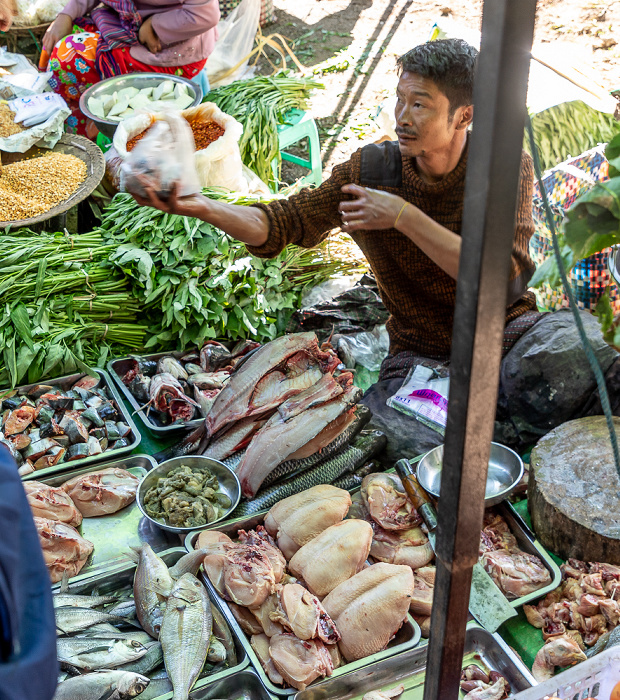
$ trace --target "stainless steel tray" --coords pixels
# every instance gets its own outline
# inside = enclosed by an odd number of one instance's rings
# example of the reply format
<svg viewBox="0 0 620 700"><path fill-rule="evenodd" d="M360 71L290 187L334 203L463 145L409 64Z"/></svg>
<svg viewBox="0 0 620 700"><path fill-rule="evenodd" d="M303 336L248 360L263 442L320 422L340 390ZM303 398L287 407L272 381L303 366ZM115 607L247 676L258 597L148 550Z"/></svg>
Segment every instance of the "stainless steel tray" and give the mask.
<svg viewBox="0 0 620 700"><path fill-rule="evenodd" d="M135 450L141 441L141 436L131 416L125 407L108 373L95 367L95 371L101 376L104 385L110 394L111 398L117 409L131 429L128 438L129 444L125 447L107 451L81 459L62 463L45 469L41 469L23 477L23 480L42 480L47 476L71 470L84 465L88 465L112 458L117 459ZM51 380L45 380L15 388L18 394L26 392L37 385L46 384L56 387L62 390L69 390L72 385L83 377L89 376L85 373L78 373ZM2 394L9 390L1 390L0 394Z"/></svg>
<svg viewBox="0 0 620 700"><path fill-rule="evenodd" d="M131 392L123 383L121 378L129 368L127 363L133 359L127 355L126 357L110 360L107 365L107 369L119 390L132 407L146 428L156 437L160 437L196 428L205 421L202 417L183 423L177 423L169 425L161 425L154 411L150 411L147 416L147 409L143 409ZM165 352L134 357L141 359L157 361L162 357L171 356L177 359L187 354L189 350L181 352Z"/></svg>
<svg viewBox="0 0 620 700"><path fill-rule="evenodd" d="M517 608L534 600L541 598L551 591L558 587L561 581L561 571L549 554L535 538L533 534L511 504L505 501L493 507L496 511L505 519L520 548L527 553L539 557L551 575L551 583L529 594L510 601L509 602L513 608Z"/></svg>
<svg viewBox="0 0 620 700"><path fill-rule="evenodd" d="M190 698L193 700L215 700L224 698L227 700L270 700L274 697L265 690L256 674L249 668L243 670L218 681L212 682L199 689L191 693Z"/></svg>
<svg viewBox="0 0 620 700"><path fill-rule="evenodd" d="M84 518L78 529L83 537L94 544L94 550L85 567L80 571L81 576L117 560L127 561L126 553L131 546L138 546L143 542L150 544L154 551L159 552L179 545L179 537L152 525L147 519L143 518L135 501L116 513L96 517ZM107 468L125 468L140 479L157 464L152 457L145 455L132 455L124 459L109 461L72 470L39 480L51 486L59 486L71 478Z"/></svg>
<svg viewBox="0 0 620 700"><path fill-rule="evenodd" d="M328 698L338 698L338 700L360 700L364 694L373 690L387 690L403 684L405 689L399 700L422 700L423 694L426 662L427 646L411 650L353 671L337 678L334 676L297 693L294 700L324 700ZM526 689L537 684L523 663L497 634L493 635L474 623L470 623L467 627L463 663L463 667L473 663L481 667L487 672L493 670L503 674L510 683L512 694ZM459 690L459 697L463 699L464 693Z"/></svg>
<svg viewBox="0 0 620 700"><path fill-rule="evenodd" d="M336 678L373 663L411 649L419 643L421 638L421 631L415 620L408 614L407 619L387 648L382 651L360 660L348 663L334 671L331 678ZM229 624L243 644L253 666L261 681L268 692L274 695L281 695L291 696L298 692L292 688L282 688L272 683L264 671L257 656L252 648L248 637L238 624L226 602L219 595L203 571L202 576L213 598L217 600L224 612ZM249 530L263 523L264 514L244 519L239 519L225 523L219 523L207 529L223 532L231 537L236 537L239 529ZM187 551L193 551L195 542L201 531L195 531L187 535L185 542Z"/></svg>
<svg viewBox="0 0 620 700"><path fill-rule="evenodd" d="M113 566L88 574L81 574L73 579L70 586L70 592L78 594L90 594L95 587L101 596L132 584L136 565L131 562L125 562L121 567ZM248 666L249 661L244 648L234 630L231 629L237 655L237 665L218 672L198 680L190 696L191 700L201 697L195 694L204 687L233 676ZM173 566L186 552L183 548L177 547L158 554L169 567ZM212 604L216 605L226 617L226 612L208 590ZM163 695L158 696L155 700L172 700L172 691ZM51 588L55 591L60 588L60 584L56 584Z"/></svg>

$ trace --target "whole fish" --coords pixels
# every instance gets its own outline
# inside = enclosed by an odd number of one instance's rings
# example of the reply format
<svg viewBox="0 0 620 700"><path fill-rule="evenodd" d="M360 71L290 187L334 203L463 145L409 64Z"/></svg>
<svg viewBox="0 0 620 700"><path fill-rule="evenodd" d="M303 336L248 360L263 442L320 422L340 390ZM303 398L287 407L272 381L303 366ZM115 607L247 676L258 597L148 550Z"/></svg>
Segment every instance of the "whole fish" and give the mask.
<svg viewBox="0 0 620 700"><path fill-rule="evenodd" d="M190 691L204 665L208 652L212 628L211 604L204 586L193 574L186 573L176 582L168 599L161 627L160 636L166 670L173 686L173 700L187 700Z"/></svg>
<svg viewBox="0 0 620 700"><path fill-rule="evenodd" d="M306 470L328 459L342 450L364 427L370 420L372 414L364 404L358 404L355 408L352 421L348 424L345 420L345 428L328 444L319 451L301 459L289 459L279 464L265 479L262 486L267 486L285 477L289 477ZM341 421L344 416L340 415L334 422ZM329 430L330 424L322 432Z"/></svg>
<svg viewBox="0 0 620 700"><path fill-rule="evenodd" d="M211 605L212 619L212 629L215 636L224 646L229 667L233 667L237 665L237 657L235 643L228 625L222 614L215 605Z"/></svg>
<svg viewBox="0 0 620 700"><path fill-rule="evenodd" d="M123 639L104 639L96 637L85 638L69 637L62 637L57 640L57 653L59 662L69 664L85 671L90 671L115 668L130 662L135 662L146 654L148 649L138 641Z"/></svg>
<svg viewBox="0 0 620 700"><path fill-rule="evenodd" d="M253 498L267 475L291 454L308 442L334 420L358 401L362 393L360 387L348 386L344 391L331 375L325 375L319 384L324 383L326 387L325 396L330 397L325 403L314 404L320 394L314 387L290 400L296 404L292 409L288 401L282 404L276 413L254 437L236 471L245 498ZM305 395L309 398L308 408L303 409ZM333 398L336 387L340 390L340 394ZM283 416L291 416L288 420Z"/></svg>
<svg viewBox="0 0 620 700"><path fill-rule="evenodd" d="M127 621L122 618L105 612L92 609L85 609L74 607L55 608L56 625L58 634L68 634L84 630L93 625L104 622L114 622L118 623Z"/></svg>
<svg viewBox="0 0 620 700"><path fill-rule="evenodd" d="M319 484L332 483L344 474L353 472L375 455L383 450L387 442L386 436L378 430L365 430L360 433L351 445L330 459L303 473L282 483L275 484L260 491L254 499L240 503L230 517L235 518L250 515L269 508L277 502L287 497L305 490Z"/></svg>
<svg viewBox="0 0 620 700"><path fill-rule="evenodd" d="M94 596L73 594L59 592L53 596L53 603L55 608L66 607L93 608L117 602L117 597L113 595Z"/></svg>
<svg viewBox="0 0 620 700"><path fill-rule="evenodd" d="M165 564L153 551L149 544L145 543L139 548L132 548L137 556L138 565L134 575L133 590L137 616L142 628L154 638L158 639L163 616L162 604L168 597L173 587L173 581Z"/></svg>
<svg viewBox="0 0 620 700"><path fill-rule="evenodd" d="M139 700L153 700L158 699L163 696L172 691L172 685L169 679L167 678L151 678L149 686L139 697Z"/></svg>
<svg viewBox="0 0 620 700"><path fill-rule="evenodd" d="M108 623L104 623L93 626L81 632L76 638L97 637L103 639L122 639L138 641L145 646L153 642L152 637L146 632L138 629L126 632L122 632Z"/></svg>
<svg viewBox="0 0 620 700"><path fill-rule="evenodd" d="M107 609L107 613L115 615L128 619L134 619L136 616L136 608L135 601L132 599L121 601Z"/></svg>
<svg viewBox="0 0 620 700"><path fill-rule="evenodd" d="M123 670L143 675L147 675L152 671L163 663L163 653L161 645L158 641L151 641L145 645L146 649L146 653L139 659L123 665Z"/></svg>
<svg viewBox="0 0 620 700"><path fill-rule="evenodd" d="M206 659L209 663L216 664L225 662L227 658L226 650L223 644L213 635L211 635L210 642Z"/></svg>
<svg viewBox="0 0 620 700"><path fill-rule="evenodd" d="M129 672L117 670L111 670L85 674L67 679L58 685L53 700L101 700L109 698L111 700L129 700L138 696L145 691L149 684L149 679L144 676Z"/></svg>
<svg viewBox="0 0 620 700"><path fill-rule="evenodd" d="M259 380L291 356L298 352L318 348L317 338L314 332L306 332L282 336L258 348L252 355L230 378L218 396L207 418L207 430L210 435L214 435L226 424L245 417L250 409L250 400Z"/></svg>

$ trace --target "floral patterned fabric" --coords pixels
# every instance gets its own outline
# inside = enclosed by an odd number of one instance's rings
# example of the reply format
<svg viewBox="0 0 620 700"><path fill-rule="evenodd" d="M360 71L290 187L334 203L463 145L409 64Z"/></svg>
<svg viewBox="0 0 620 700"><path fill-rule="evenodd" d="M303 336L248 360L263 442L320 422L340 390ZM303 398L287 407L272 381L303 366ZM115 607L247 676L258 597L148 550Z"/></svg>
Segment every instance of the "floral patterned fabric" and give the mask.
<svg viewBox="0 0 620 700"><path fill-rule="evenodd" d="M73 112L66 122L66 131L96 139L97 131L92 123L89 125L85 116L79 109L79 100L82 93L93 84L100 81L102 77L96 67L97 45L100 39L99 33L92 24L85 29L74 27L75 33L66 37L57 43L51 55L48 69L54 73L49 82L53 90L64 98ZM109 53L118 67L118 75L139 72L153 72L178 75L191 79L203 69L206 63L206 59L194 63L176 67L164 67L147 65L133 58L130 54L130 47L114 48Z"/></svg>

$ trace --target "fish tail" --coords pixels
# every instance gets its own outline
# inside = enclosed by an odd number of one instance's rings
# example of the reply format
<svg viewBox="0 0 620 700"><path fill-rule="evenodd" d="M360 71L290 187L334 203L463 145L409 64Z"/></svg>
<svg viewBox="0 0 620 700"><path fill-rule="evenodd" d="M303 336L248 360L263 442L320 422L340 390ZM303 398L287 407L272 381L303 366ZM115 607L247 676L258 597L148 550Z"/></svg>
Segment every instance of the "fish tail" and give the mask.
<svg viewBox="0 0 620 700"><path fill-rule="evenodd" d="M130 546L130 550L126 552L126 556L132 561L138 565L140 558L141 547Z"/></svg>

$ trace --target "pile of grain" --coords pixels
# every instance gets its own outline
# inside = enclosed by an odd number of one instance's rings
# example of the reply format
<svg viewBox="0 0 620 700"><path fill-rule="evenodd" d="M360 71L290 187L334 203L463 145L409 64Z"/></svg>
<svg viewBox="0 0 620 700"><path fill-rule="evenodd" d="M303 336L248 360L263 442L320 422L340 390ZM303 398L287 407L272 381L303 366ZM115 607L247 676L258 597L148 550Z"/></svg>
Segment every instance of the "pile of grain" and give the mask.
<svg viewBox="0 0 620 700"><path fill-rule="evenodd" d="M44 156L3 166L0 178L0 221L15 221L35 217L48 211L74 194L87 175L86 163L74 156L52 152Z"/></svg>
<svg viewBox="0 0 620 700"><path fill-rule="evenodd" d="M8 137L26 130L23 126L14 122L15 113L9 109L8 105L4 103L0 103L0 137L3 138Z"/></svg>

